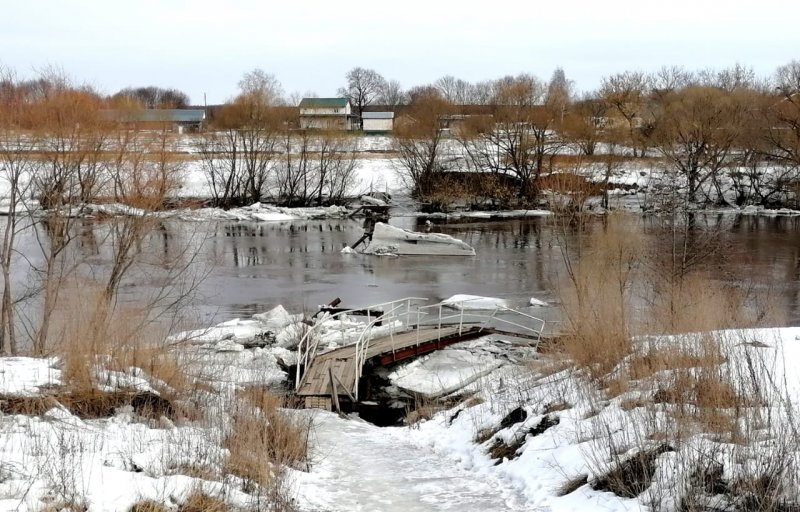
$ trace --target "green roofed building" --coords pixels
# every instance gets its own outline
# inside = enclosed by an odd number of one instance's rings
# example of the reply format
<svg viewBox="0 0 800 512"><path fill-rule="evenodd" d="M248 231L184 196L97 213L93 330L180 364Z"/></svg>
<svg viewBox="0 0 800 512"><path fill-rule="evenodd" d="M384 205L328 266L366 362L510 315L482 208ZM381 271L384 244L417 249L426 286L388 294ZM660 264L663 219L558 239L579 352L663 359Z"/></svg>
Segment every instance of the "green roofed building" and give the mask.
<svg viewBox="0 0 800 512"><path fill-rule="evenodd" d="M300 116L299 114L300 126L303 129L315 129L352 130L358 128L357 116L352 115L350 101L346 98L303 98L299 104Z"/></svg>

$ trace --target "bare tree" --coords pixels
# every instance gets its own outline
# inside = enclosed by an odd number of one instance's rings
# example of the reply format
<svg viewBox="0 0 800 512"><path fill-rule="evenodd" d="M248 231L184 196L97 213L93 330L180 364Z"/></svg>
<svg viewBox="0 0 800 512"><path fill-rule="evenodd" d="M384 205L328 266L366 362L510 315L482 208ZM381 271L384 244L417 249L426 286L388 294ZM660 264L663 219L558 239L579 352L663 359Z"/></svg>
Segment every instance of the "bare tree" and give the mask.
<svg viewBox="0 0 800 512"><path fill-rule="evenodd" d="M501 79L495 99L494 119L496 127L485 135L500 154L501 171L515 174L520 183L520 196L532 199L536 194L535 182L545 170L549 157L553 156L563 144L555 130L564 116L565 98L560 94L550 94L547 85L531 75L521 75L511 79Z"/></svg>
<svg viewBox="0 0 800 512"><path fill-rule="evenodd" d="M687 87L693 84L696 80L693 73L680 66L662 66L651 78L652 87L656 94L664 94Z"/></svg>
<svg viewBox="0 0 800 512"><path fill-rule="evenodd" d="M0 181L5 182L8 190L8 195L2 198L7 205L5 216L5 223L0 241L0 267L2 271L3 283L2 300L0 304L0 352L13 355L17 353L16 319L14 309L15 296L12 287L12 264L16 249L16 237L20 230L29 226L24 203L29 192L34 163L29 155L38 146L38 139L26 126L29 121L30 109L12 71L0 67Z"/></svg>
<svg viewBox="0 0 800 512"><path fill-rule="evenodd" d="M340 95L349 99L355 114L360 115L363 111L364 107L373 103L381 94L384 90L386 81L381 75L374 70L357 67L350 70L346 75L346 86L338 91Z"/></svg>
<svg viewBox="0 0 800 512"><path fill-rule="evenodd" d="M494 87L492 81L482 81L474 84L472 87L471 97L469 102L472 104L486 105L491 103L494 98Z"/></svg>
<svg viewBox="0 0 800 512"><path fill-rule="evenodd" d="M705 200L725 201L725 192L720 185L720 172L728 163L743 128L745 108L739 98L720 89L695 86L671 93L665 97L661 113L656 120L652 139L661 153L672 165L686 185L686 196L690 202L700 201L702 192ZM711 184L717 197L711 197L710 190L702 187Z"/></svg>
<svg viewBox="0 0 800 512"><path fill-rule="evenodd" d="M562 133L571 141L577 144L584 155L590 156L594 154L606 128L606 121L608 106L602 99L590 94L573 104L566 117L562 126Z"/></svg>
<svg viewBox="0 0 800 512"><path fill-rule="evenodd" d="M772 146L772 156L785 164L796 166L800 166L800 61L793 61L781 67L776 71L774 80L775 88L779 95L769 109L771 117L770 129L768 133L769 141Z"/></svg>
<svg viewBox="0 0 800 512"><path fill-rule="evenodd" d="M381 104L391 108L407 103L407 97L399 81L395 80L386 81L380 95L378 102Z"/></svg>
<svg viewBox="0 0 800 512"><path fill-rule="evenodd" d="M421 101L427 101L431 98L437 98L445 100L444 96L442 96L441 91L433 85L428 84L426 85L418 85L411 88L407 91L407 96L409 104L419 103Z"/></svg>
<svg viewBox="0 0 800 512"><path fill-rule="evenodd" d="M240 96L248 97L250 101L255 102L262 106L273 106L285 104L282 85L274 75L266 72L259 68L253 70L244 74L238 84L240 91Z"/></svg>
<svg viewBox="0 0 800 512"><path fill-rule="evenodd" d="M274 77L260 70L255 70L244 75L240 83L241 92L234 100L223 107L217 116L211 130L204 134L200 142L200 151L203 161L203 167L216 201L221 206L226 207L263 200L273 169L273 161L280 134L290 124L289 111L279 108L284 103L281 86Z"/></svg>
<svg viewBox="0 0 800 512"><path fill-rule="evenodd" d="M438 79L434 84L439 90L445 99L454 105L466 105L472 103L473 97L473 86L467 81L448 75Z"/></svg>
<svg viewBox="0 0 800 512"><path fill-rule="evenodd" d="M641 149L640 155L644 156L644 148L641 148L643 141L639 128L641 127L647 105L647 95L651 87L651 77L641 72L624 72L604 78L601 87L601 94L609 105L623 118L628 130L629 139L634 151L634 156L637 156L637 148Z"/></svg>
<svg viewBox="0 0 800 512"><path fill-rule="evenodd" d="M283 131L278 147L281 155L275 163L276 168L275 175L278 202L290 206L304 206L328 204L341 204L347 195L355 186L356 174L355 139L333 131L301 131Z"/></svg>
<svg viewBox="0 0 800 512"><path fill-rule="evenodd" d="M547 102L553 109L560 110L562 120L567 107L572 101L574 83L566 78L566 74L561 67L555 69L547 88Z"/></svg>
<svg viewBox="0 0 800 512"><path fill-rule="evenodd" d="M436 190L437 182L450 168L452 163L450 157L446 155L443 146L442 118L451 112L451 105L435 91L418 95L411 105L406 116L398 120L395 132L395 140L403 176L411 188L414 196L423 201L429 201Z"/></svg>
<svg viewBox="0 0 800 512"><path fill-rule="evenodd" d="M720 70L709 69L700 71L697 75L698 84L703 86L719 88L729 92L739 89L752 89L756 84L756 75L752 68L747 67L737 62L734 66Z"/></svg>

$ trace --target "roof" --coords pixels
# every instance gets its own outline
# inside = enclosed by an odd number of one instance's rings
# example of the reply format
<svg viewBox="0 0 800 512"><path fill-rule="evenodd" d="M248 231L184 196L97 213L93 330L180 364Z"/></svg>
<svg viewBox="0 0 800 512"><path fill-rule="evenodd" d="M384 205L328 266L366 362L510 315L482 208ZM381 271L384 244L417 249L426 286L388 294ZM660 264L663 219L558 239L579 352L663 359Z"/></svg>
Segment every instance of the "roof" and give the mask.
<svg viewBox="0 0 800 512"><path fill-rule="evenodd" d="M187 123L197 123L202 122L205 118L205 111L201 109L144 109L140 110L107 110L103 112L110 118L122 122L164 122Z"/></svg>
<svg viewBox="0 0 800 512"><path fill-rule="evenodd" d="M394 112L362 112L362 119L394 119Z"/></svg>
<svg viewBox="0 0 800 512"><path fill-rule="evenodd" d="M338 107L342 108L346 107L349 102L348 98L303 98L298 106L301 108L331 108Z"/></svg>

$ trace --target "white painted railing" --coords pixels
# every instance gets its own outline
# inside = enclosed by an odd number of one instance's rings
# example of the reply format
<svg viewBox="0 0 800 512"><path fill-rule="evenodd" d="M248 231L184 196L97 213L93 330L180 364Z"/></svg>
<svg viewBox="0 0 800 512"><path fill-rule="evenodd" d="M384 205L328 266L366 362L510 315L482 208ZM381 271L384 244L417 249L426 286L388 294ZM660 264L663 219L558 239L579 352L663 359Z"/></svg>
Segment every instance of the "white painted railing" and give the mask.
<svg viewBox="0 0 800 512"><path fill-rule="evenodd" d="M391 337L393 350L394 333L416 330L418 347L421 341L421 330L436 326L439 340L442 336L442 327L449 328L458 325L458 335L464 334L466 324L470 328L488 329L493 322L512 326L528 336L535 337L537 346L546 325L544 320L501 304L490 310L465 310L462 303L444 302L428 305L418 305L428 299L416 297L408 297L402 299L369 306L364 308L355 308L331 315L326 313L316 320L315 324L308 329L297 346L298 362L295 383L296 389L299 389L304 380L307 370L317 354L322 326L331 320L342 320L354 312L366 312L366 320L355 341L355 354L356 376L352 393L358 399L358 387L373 331L379 322L389 326L387 335ZM498 316L498 313L508 313L520 316L531 321L534 325L526 325ZM346 331L352 331L352 327L342 327L341 332L343 346L348 344ZM381 314L373 316L371 312L384 310Z"/></svg>
<svg viewBox="0 0 800 512"><path fill-rule="evenodd" d="M488 328L492 322L497 322L505 325L509 325L522 330L524 334L535 335L537 344L541 339L541 334L545 328L546 322L542 319L503 305L498 305L492 310L465 310L464 303L470 301L468 299L460 302L444 302L418 307L418 313L417 330L428 325L436 325L441 332L442 325L451 326L455 325L457 320L459 329L458 334L462 334L465 322L469 324L478 323L481 329ZM511 313L531 320L535 325L525 325L496 315L502 312ZM436 323L423 324L421 315L432 317L435 313Z"/></svg>
<svg viewBox="0 0 800 512"><path fill-rule="evenodd" d="M366 322L357 337L357 344L363 344L364 335L369 331L379 322L390 324L389 335L393 336L396 331L412 329L411 322L419 302L427 302L427 298L413 297L408 297L362 308L354 308L331 315L326 313L316 319L315 323L306 330L297 347L297 370L294 387L299 388L305 376L305 371L316 356L323 326L330 320L343 320L349 315L366 310ZM352 331L354 327L342 325L340 331L342 345L348 345L347 331ZM383 309L389 310L379 315L373 316L370 312ZM396 329L394 325L398 320L403 326Z"/></svg>

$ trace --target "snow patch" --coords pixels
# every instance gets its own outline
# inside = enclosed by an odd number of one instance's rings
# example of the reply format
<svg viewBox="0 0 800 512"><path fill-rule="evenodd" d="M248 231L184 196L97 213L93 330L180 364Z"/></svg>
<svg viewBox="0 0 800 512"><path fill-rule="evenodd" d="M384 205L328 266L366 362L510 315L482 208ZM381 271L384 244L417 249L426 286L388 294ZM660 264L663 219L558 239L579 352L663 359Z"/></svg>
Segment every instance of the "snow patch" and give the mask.
<svg viewBox="0 0 800 512"><path fill-rule="evenodd" d="M416 360L396 370L389 375L389 380L398 387L412 392L430 397L435 397L457 391L504 364L491 354L483 354L461 349L447 349L435 352L428 356Z"/></svg>
<svg viewBox="0 0 800 512"><path fill-rule="evenodd" d="M371 242L364 251L365 254L384 255L436 255L475 256L474 248L460 240L446 234L413 232L378 222L375 226Z"/></svg>
<svg viewBox="0 0 800 512"><path fill-rule="evenodd" d="M264 313L255 314L252 318L260 322L265 329L276 332L290 325L302 321L303 315L299 314L292 315L281 305L279 305Z"/></svg>
<svg viewBox="0 0 800 512"><path fill-rule="evenodd" d="M529 304L533 307L546 307L550 305L546 302L536 298L530 298Z"/></svg>
<svg viewBox="0 0 800 512"><path fill-rule="evenodd" d="M55 367L59 359L52 357L43 359L23 357L1 357L0 362L0 393L7 394L32 396L40 394L40 387L54 386L61 384L61 371Z"/></svg>
<svg viewBox="0 0 800 512"><path fill-rule="evenodd" d="M442 301L445 306L459 310L492 310L500 308L505 308L509 307L508 301L499 298L478 296L465 294L456 294Z"/></svg>

